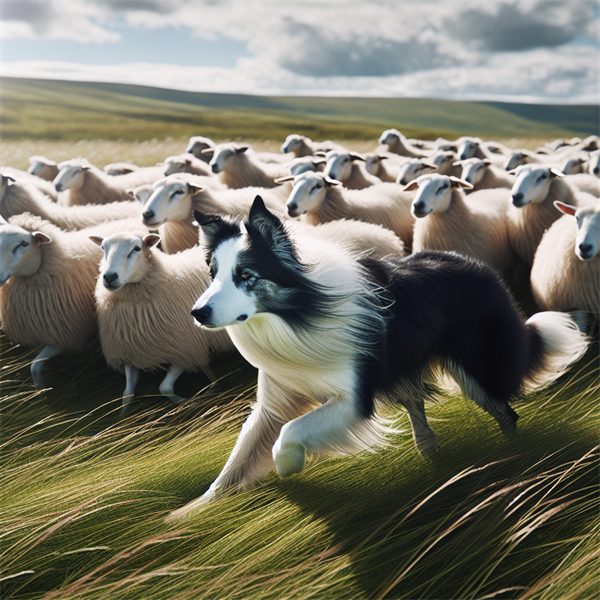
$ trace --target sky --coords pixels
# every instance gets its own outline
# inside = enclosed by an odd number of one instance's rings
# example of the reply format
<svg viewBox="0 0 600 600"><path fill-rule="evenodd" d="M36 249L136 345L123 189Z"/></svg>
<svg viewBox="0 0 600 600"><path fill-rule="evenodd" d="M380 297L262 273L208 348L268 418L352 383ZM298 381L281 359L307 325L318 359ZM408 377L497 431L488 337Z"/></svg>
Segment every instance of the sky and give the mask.
<svg viewBox="0 0 600 600"><path fill-rule="evenodd" d="M600 83L600 0L490 0L334 1L108 0L0 0L0 74L4 76L113 82L146 85L192 91L280 95L407 97L540 103L598 104Z"/></svg>

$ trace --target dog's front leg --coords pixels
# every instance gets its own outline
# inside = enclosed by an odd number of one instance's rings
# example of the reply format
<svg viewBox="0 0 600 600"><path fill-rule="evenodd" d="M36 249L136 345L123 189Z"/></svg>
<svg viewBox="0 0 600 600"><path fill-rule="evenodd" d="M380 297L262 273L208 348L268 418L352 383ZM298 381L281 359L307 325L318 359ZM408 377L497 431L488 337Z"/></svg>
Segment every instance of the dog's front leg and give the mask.
<svg viewBox="0 0 600 600"><path fill-rule="evenodd" d="M259 371L257 401L250 415L244 425L228 460L218 477L211 485L205 494L170 514L168 521L184 517L208 502L225 493L245 488L258 479L267 475L273 466L272 447L280 432L283 424L308 410L306 402L299 398L295 398L261 370Z"/></svg>
<svg viewBox="0 0 600 600"><path fill-rule="evenodd" d="M365 419L357 411L352 400L346 399L334 398L310 412L284 425L278 438L273 448L273 456L278 474L283 478L302 471L305 459L305 452L332 450L349 450L356 449L356 439L352 439L352 433Z"/></svg>

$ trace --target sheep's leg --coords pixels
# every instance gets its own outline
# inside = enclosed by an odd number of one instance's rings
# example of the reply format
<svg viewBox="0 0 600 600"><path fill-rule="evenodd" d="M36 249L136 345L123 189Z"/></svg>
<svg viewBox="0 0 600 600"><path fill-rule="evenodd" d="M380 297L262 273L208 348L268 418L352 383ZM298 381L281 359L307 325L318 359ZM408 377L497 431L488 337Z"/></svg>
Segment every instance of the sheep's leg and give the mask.
<svg viewBox="0 0 600 600"><path fill-rule="evenodd" d="M183 373L183 369L174 365L171 365L165 377L160 385L159 390L161 394L169 397L172 402L179 404L187 399L179 396L174 393L174 385L179 376Z"/></svg>
<svg viewBox="0 0 600 600"><path fill-rule="evenodd" d="M575 323L580 331L585 334L587 327L587 313L582 311L579 311L571 313L572 318Z"/></svg>
<svg viewBox="0 0 600 600"><path fill-rule="evenodd" d="M130 365L125 365L126 383L126 387L123 393L122 400L122 407L120 413L120 417L124 416L127 410L129 404L135 392L135 388L138 382L141 372L141 370Z"/></svg>
<svg viewBox="0 0 600 600"><path fill-rule="evenodd" d="M46 360L56 356L62 353L62 349L46 345L38 355L34 359L31 366L31 372L33 383L36 388L45 388L42 372Z"/></svg>
<svg viewBox="0 0 600 600"><path fill-rule="evenodd" d="M403 403L407 410L413 434L414 441L419 452L424 456L428 456L432 454L438 446L435 432L429 426L425 412L424 397L420 395L407 400Z"/></svg>

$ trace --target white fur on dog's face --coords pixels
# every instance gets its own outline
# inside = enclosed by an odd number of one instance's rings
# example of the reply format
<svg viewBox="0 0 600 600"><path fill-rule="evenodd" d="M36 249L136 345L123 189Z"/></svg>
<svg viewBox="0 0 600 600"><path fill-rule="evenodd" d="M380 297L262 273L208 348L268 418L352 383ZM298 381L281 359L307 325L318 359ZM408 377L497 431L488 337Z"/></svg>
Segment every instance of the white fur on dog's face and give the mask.
<svg viewBox="0 0 600 600"><path fill-rule="evenodd" d="M221 328L248 320L258 311L254 298L246 293L242 288L237 286L233 279L239 254L246 246L246 240L243 236L237 238L229 239L218 246L214 253L213 258L216 269L212 283L194 304L193 311L206 307L210 307L210 316L202 325L209 328ZM242 278L247 274L242 273Z"/></svg>

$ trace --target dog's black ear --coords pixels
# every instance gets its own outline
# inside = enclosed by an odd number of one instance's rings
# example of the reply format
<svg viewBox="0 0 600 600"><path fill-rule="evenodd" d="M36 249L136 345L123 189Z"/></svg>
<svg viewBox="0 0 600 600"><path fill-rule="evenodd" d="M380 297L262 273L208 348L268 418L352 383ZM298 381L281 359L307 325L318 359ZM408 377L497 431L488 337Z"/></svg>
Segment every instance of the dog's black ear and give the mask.
<svg viewBox="0 0 600 600"><path fill-rule="evenodd" d="M194 217L200 228L200 234L199 239L200 243L208 252L213 252L220 242L228 238L237 237L241 232L239 224L228 219L225 219L218 215L212 214L205 214L195 210Z"/></svg>
<svg viewBox="0 0 600 600"><path fill-rule="evenodd" d="M265 205L262 197L257 195L250 210L247 228L249 232L256 230L267 243L274 252L281 252L294 255L294 248L292 243L288 236L285 226L281 218L270 211Z"/></svg>

